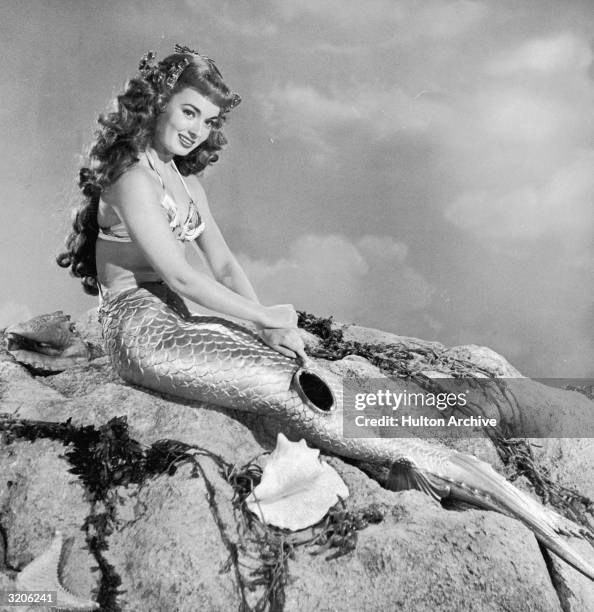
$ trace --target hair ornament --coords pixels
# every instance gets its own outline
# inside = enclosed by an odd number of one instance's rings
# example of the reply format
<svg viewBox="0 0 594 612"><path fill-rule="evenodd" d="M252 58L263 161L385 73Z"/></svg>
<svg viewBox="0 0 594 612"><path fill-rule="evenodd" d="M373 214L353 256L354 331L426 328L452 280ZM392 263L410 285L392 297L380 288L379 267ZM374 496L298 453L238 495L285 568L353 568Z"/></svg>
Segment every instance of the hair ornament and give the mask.
<svg viewBox="0 0 594 612"><path fill-rule="evenodd" d="M148 51L141 59L139 65L139 71L145 76L157 68L156 57L156 53L153 51Z"/></svg>
<svg viewBox="0 0 594 612"><path fill-rule="evenodd" d="M223 79L222 75L215 63L212 59L187 46L178 44L176 43L174 47L175 53L197 56L207 63L210 69L217 74L222 81ZM233 93L231 102L227 106L223 108L223 112L227 112L231 110L241 103L242 100L238 93Z"/></svg>
<svg viewBox="0 0 594 612"><path fill-rule="evenodd" d="M238 93L233 93L232 102L231 100L230 104L225 107L224 111L227 112L231 110L241 103L242 100Z"/></svg>
<svg viewBox="0 0 594 612"><path fill-rule="evenodd" d="M183 45L175 44L174 50L177 53L192 55L200 58L207 63L212 70L222 79L223 78L214 61L210 58L202 54L195 50Z"/></svg>
<svg viewBox="0 0 594 612"><path fill-rule="evenodd" d="M213 60L195 50L183 45L175 44L175 53L185 56L174 62L165 69L156 59L156 53L153 51L148 51L141 59L139 65L139 71L143 78L162 88L172 90L185 69L191 62L191 56L198 57L207 64L210 70L222 80L224 79ZM238 93L231 93L231 102L221 110L225 113L236 107L242 100ZM205 73L204 78L208 78L208 73Z"/></svg>
<svg viewBox="0 0 594 612"><path fill-rule="evenodd" d="M187 46L176 43L174 47L175 54L176 53L185 53L200 56L202 55L197 51L192 49Z"/></svg>
<svg viewBox="0 0 594 612"><path fill-rule="evenodd" d="M153 51L148 51L141 59L139 65L139 71L144 78L158 85L165 85L166 88L171 89L174 87L182 72L190 64L190 59L186 57L176 62L172 65L168 67L165 72L156 59L156 53Z"/></svg>
<svg viewBox="0 0 594 612"><path fill-rule="evenodd" d="M165 80L166 88L173 89L179 77L185 68L190 64L190 60L185 56L181 61L177 62L168 70L168 74Z"/></svg>

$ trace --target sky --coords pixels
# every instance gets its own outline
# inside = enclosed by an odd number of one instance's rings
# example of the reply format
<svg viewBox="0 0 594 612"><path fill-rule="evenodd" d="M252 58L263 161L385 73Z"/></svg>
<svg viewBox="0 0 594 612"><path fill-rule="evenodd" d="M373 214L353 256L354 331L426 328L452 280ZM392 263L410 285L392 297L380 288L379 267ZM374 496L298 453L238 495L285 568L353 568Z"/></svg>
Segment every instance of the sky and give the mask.
<svg viewBox="0 0 594 612"><path fill-rule="evenodd" d="M139 59L149 48L164 58L178 41L214 58L230 87L244 98L225 126L229 143L220 160L202 176L213 214L264 303L289 303L318 315L454 345L488 345L529 376L581 378L594 375L593 235L594 89L593 47L594 17L591 0L377 0L143 1L5 0L0 7L1 93L0 126L3 136L0 171L3 200L0 210L1 285L0 326L59 309L76 317L97 304L54 260L68 229L70 210L78 202L76 175L86 148L91 144L97 117L136 71Z"/></svg>

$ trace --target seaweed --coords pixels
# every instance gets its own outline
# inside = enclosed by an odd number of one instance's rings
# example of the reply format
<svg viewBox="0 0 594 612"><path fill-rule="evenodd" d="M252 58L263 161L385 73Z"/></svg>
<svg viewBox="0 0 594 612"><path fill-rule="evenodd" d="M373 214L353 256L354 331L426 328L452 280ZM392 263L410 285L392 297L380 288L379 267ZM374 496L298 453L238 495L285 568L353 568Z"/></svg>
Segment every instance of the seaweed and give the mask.
<svg viewBox="0 0 594 612"><path fill-rule="evenodd" d="M246 508L246 499L261 480L262 470L255 459L243 466L239 467L234 466L225 476L233 488L234 494L232 501L240 546L243 554L256 561L256 566L252 568L245 583L247 590L254 591L259 587L263 587L263 592L251 608L252 612L279 612L283 610L285 599L285 588L289 580L289 561L293 559L298 548L307 548L312 556L328 553L325 559L329 562L355 550L357 542L357 532L365 528L371 523L380 523L384 517L382 510L374 505L355 511L348 510L343 500L338 501L321 521L308 529L297 532L292 532L262 523Z"/></svg>
<svg viewBox="0 0 594 612"><path fill-rule="evenodd" d="M114 566L108 562L104 554L108 549L108 539L118 526L119 487L133 485L143 488L150 479L160 475L174 476L182 465L191 465L190 477L203 479L210 511L229 556L223 571L233 570L241 601L240 612L282 612L285 601L285 588L289 580L289 560L298 546L316 546L320 553L332 548L338 549L331 559L352 551L356 544L356 532L371 522L379 522L384 516L375 508L357 513L349 512L344 505L332 508L325 519L311 529L311 534L307 537L263 524L246 508L245 500L260 481L262 472L255 460L238 467L205 448L170 439L159 440L147 447L130 437L126 416L115 417L102 426L74 426L70 419L60 423L20 419L0 414L0 430L7 445L19 439L31 441L46 438L62 442L67 448L64 457L71 465L69 471L77 476L85 488L90 504L90 511L83 524L87 544L96 561L101 574L97 600L105 612L121 612L118 597L126 592L119 589L122 581ZM219 511L215 488L201 463L204 458L214 462L220 476L234 489L232 503L239 539L238 544L230 538ZM251 557L255 563L245 578L240 554ZM263 590L253 607L248 603L249 593L259 589ZM0 535L7 536L0 527Z"/></svg>
<svg viewBox="0 0 594 612"><path fill-rule="evenodd" d="M364 343L344 339L343 330L334 327L333 317L323 318L304 312L299 312L298 325L321 339L320 346L309 349L311 356L337 361L348 355L357 355L363 357L389 377L405 378L413 381L427 392L450 392L447 388L442 387L438 379L430 379L420 373L422 369L447 368L452 377L464 377L468 382L486 376L496 385L513 414L519 409L517 402L505 382L494 377L492 373L469 361L444 355L429 346L410 347L403 344ZM537 494L545 504L550 504L567 517L579 523L591 531L590 516L594 516L594 502L579 492L554 482L544 467L538 464L534 457L531 443L522 439L512 439L504 428L486 430L507 470L511 481L523 476L529 480ZM592 397L592 385L580 387L566 387ZM478 404L469 402L466 412L479 415L483 412ZM491 401L498 402L498 398L490 397Z"/></svg>

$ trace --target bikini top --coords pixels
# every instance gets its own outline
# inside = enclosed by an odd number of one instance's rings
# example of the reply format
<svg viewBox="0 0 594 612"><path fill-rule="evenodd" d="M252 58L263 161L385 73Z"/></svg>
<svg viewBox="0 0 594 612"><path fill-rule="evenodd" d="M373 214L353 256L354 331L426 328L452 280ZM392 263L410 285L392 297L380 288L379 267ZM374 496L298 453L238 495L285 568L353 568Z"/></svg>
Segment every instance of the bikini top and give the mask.
<svg viewBox="0 0 594 612"><path fill-rule="evenodd" d="M188 213L185 220L181 223L177 206L174 200L165 190L165 185L163 180L156 167L152 158L148 152L146 152L147 159L151 168L157 175L163 188L163 193L160 204L165 211L172 231L177 232L176 238L181 241L191 241L196 239L201 234L205 227L205 225L201 218L195 203L185 182L175 163L171 162L178 175L189 198ZM119 242L133 242L124 223L120 217L120 223L115 224L107 228L99 228L99 238L110 241ZM115 214L119 217L118 212L114 209Z"/></svg>

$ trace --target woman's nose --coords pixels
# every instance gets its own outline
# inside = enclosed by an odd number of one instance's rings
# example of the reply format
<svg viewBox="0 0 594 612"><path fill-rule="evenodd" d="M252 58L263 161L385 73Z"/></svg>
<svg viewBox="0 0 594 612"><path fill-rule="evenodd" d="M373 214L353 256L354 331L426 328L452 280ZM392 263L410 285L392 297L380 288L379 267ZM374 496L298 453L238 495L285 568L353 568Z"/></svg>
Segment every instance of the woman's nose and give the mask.
<svg viewBox="0 0 594 612"><path fill-rule="evenodd" d="M203 121L200 121L198 124L193 126L189 131L190 136L194 139L199 138L201 138L203 134L205 125Z"/></svg>

